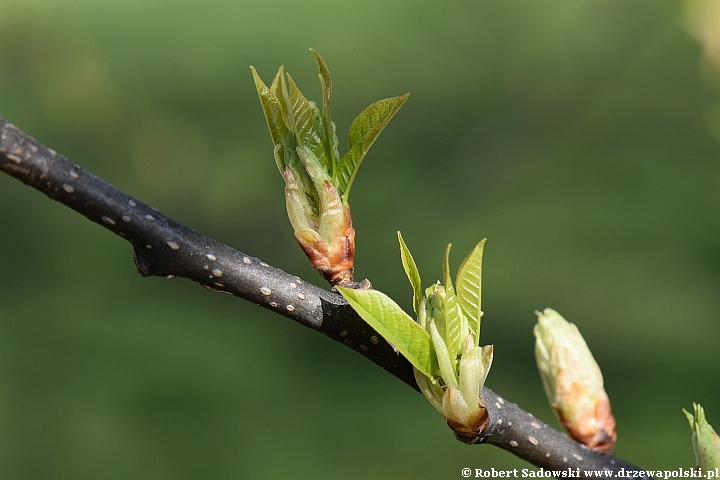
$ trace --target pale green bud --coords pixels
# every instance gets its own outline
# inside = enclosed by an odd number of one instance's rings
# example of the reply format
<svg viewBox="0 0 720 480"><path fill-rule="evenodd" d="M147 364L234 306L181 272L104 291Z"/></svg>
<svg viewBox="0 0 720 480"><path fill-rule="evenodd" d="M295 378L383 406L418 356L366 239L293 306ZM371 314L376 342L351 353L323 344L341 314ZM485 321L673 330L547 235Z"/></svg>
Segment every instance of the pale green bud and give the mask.
<svg viewBox="0 0 720 480"><path fill-rule="evenodd" d="M692 431L692 443L697 464L703 471L714 470L720 466L720 438L711 426L706 420L704 410L701 405L693 403L694 415L692 415L683 409L683 411L687 417Z"/></svg>
<svg viewBox="0 0 720 480"><path fill-rule="evenodd" d="M600 370L584 340L575 325L566 321L562 316L552 309L546 309L541 313L537 311L538 323L533 330L536 338L535 356L546 394L562 425L575 440L596 451L611 451L616 440L615 421L612 415L609 400L603 386L603 378Z"/></svg>
<svg viewBox="0 0 720 480"><path fill-rule="evenodd" d="M437 283L427 288L425 292L425 296L427 300L427 312L428 318L436 319L436 321L443 321L443 306L445 298L445 289L443 285L438 282Z"/></svg>
<svg viewBox="0 0 720 480"><path fill-rule="evenodd" d="M447 355L447 350L432 320L428 327L433 341L440 365L441 377L445 385L444 389L435 378L430 378L415 370L415 377L421 391L430 402L446 419L456 432L469 437L473 436L472 431L476 434L485 418L485 410L480 397L480 391L484 383L492 363L493 353L493 346L476 347L473 334L469 334L465 340L461 359L459 363L459 375L456 377L448 361L442 362L442 355Z"/></svg>

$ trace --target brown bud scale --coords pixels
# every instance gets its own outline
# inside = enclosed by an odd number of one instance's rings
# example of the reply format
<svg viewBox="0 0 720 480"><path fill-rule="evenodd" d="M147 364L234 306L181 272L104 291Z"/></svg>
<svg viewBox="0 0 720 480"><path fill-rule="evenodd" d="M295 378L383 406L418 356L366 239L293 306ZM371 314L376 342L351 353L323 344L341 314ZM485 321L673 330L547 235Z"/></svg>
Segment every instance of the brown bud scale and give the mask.
<svg viewBox="0 0 720 480"><path fill-rule="evenodd" d="M296 239L312 264L332 286L342 286L354 282L355 231L352 224L349 204L344 204L344 224L339 236L335 238L327 245L319 236L303 235L302 231L295 233Z"/></svg>

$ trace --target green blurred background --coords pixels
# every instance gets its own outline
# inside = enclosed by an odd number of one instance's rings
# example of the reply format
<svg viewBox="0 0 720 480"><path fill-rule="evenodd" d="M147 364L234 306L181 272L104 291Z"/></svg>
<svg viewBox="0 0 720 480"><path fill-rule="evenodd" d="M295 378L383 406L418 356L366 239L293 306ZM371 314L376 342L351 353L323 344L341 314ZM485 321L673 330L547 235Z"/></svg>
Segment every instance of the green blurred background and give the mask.
<svg viewBox="0 0 720 480"><path fill-rule="evenodd" d="M295 243L284 209L283 187L248 66L253 64L268 83L282 63L310 99L321 97L312 46L325 56L335 83L333 117L341 134L341 152L351 120L370 102L410 91L412 96L371 151L353 188L352 206L357 236L356 273L410 308L411 292L401 268L395 232L401 229L427 284L439 278L444 245L454 242L454 269L479 238L486 237L483 343L494 343L496 355L487 385L554 426L533 359L534 310L552 306L579 326L602 368L618 425L617 455L646 468L665 469L694 466L688 425L680 409L703 403L710 422L720 428L720 81L688 26L688 4L666 1L292 1L0 0L0 115L102 178L195 229L319 285L323 283ZM522 468L530 465L497 448L458 444L438 414L421 396L346 348L252 304L206 291L187 280L142 279L135 271L128 243L7 176L0 175L0 479L459 478L461 468Z"/></svg>

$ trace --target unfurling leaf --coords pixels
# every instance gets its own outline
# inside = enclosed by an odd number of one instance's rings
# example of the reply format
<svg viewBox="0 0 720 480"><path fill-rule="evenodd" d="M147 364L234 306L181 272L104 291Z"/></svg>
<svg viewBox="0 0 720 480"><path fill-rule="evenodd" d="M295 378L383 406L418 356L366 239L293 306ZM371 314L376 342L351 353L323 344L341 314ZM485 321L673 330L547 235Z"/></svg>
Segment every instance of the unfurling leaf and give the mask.
<svg viewBox="0 0 720 480"><path fill-rule="evenodd" d="M350 128L348 151L338 163L337 184L343 192L343 199L346 203L350 190L358 169L365 155L382 131L408 98L409 94L381 100L370 105L354 120Z"/></svg>
<svg viewBox="0 0 720 480"><path fill-rule="evenodd" d="M323 100L323 104L324 144L330 167L328 174L334 179L338 161L337 142L337 138L334 133L333 124L331 120L330 105L330 101L332 97L332 80L327 66L324 60L316 50L310 49L316 57L319 69L319 77L322 88Z"/></svg>
<svg viewBox="0 0 720 480"><path fill-rule="evenodd" d="M415 368L414 367L413 371L416 382L422 393L440 413L443 413L442 402L444 391L443 387L433 378L428 377Z"/></svg>
<svg viewBox="0 0 720 480"><path fill-rule="evenodd" d="M412 256L404 241L400 232L398 230L398 237L401 253L401 259L403 267L410 282L413 289L413 306L415 313L419 315L420 305L422 298L422 287L420 275L413 257Z"/></svg>
<svg viewBox="0 0 720 480"><path fill-rule="evenodd" d="M480 358L481 350L475 346L475 341L472 334L468 334L463 342L463 350L459 368L459 388L467 404L470 414L478 408L479 402L480 381L483 372Z"/></svg>
<svg viewBox="0 0 720 480"><path fill-rule="evenodd" d="M325 61L317 51L311 48L310 49L316 57L320 71L319 75L323 92L323 105L326 119L328 124L330 123L329 109L329 105L332 95L332 82L330 74Z"/></svg>
<svg viewBox="0 0 720 480"><path fill-rule="evenodd" d="M336 287L339 292L363 319L406 357L411 364L426 376L431 376L434 369L432 359L432 349L429 334L408 315L388 296L377 290L360 290Z"/></svg>
<svg viewBox="0 0 720 480"><path fill-rule="evenodd" d="M295 83L290 75L287 74L291 113L293 118L291 128L293 129L298 145L306 148L313 152L323 169L329 174L329 160L320 134L318 130L324 127L321 125L316 125L316 120L321 118L315 115L314 109L316 109L315 105L306 99Z"/></svg>
<svg viewBox="0 0 720 480"><path fill-rule="evenodd" d="M263 110L268 126L273 144L275 145L284 140L288 130L288 128L285 122L285 117L282 104L279 98L266 86L257 73L254 67L250 67ZM284 165L278 165L282 174L284 171Z"/></svg>
<svg viewBox="0 0 720 480"><path fill-rule="evenodd" d="M479 345L481 319L482 315L481 304L481 289L482 259L484 246L486 239L482 239L477 245L468 255L462 263L458 271L456 283L456 293L459 304L468 321L470 328L475 336L476 347Z"/></svg>
<svg viewBox="0 0 720 480"><path fill-rule="evenodd" d="M467 321L458 305L450 274L449 259L452 244L448 244L445 253L443 263L443 277L445 297L443 303L443 314L445 331L444 336L449 354L455 368L457 364L457 358L460 354L462 350L464 342L468 332Z"/></svg>
<svg viewBox="0 0 720 480"><path fill-rule="evenodd" d="M451 359L445 342L435 323L435 319L430 319L428 326L430 337L436 353L439 369L442 377L447 387L449 388L458 389L458 382L457 373L454 367L454 359Z"/></svg>

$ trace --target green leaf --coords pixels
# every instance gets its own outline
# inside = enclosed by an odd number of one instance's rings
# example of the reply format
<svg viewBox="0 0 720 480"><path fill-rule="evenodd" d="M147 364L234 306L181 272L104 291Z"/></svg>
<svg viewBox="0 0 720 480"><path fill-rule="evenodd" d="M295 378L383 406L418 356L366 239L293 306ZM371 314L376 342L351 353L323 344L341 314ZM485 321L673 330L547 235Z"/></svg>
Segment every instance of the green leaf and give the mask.
<svg viewBox="0 0 720 480"><path fill-rule="evenodd" d="M474 333L476 346L479 345L480 337L480 330L482 314L481 305L481 287L482 259L484 246L486 239L482 239L468 255L462 263L458 271L457 278L457 295L460 306L467 318L471 329Z"/></svg>
<svg viewBox="0 0 720 480"><path fill-rule="evenodd" d="M282 174L287 166L284 160L285 155L284 150L282 143L276 144L273 152L275 161L277 166Z"/></svg>
<svg viewBox="0 0 720 480"><path fill-rule="evenodd" d="M463 342L467 334L467 321L458 305L450 274L449 261L449 256L452 244L447 245L443 262L443 277L445 293L445 298L443 304L443 312L445 332L445 339L447 348L454 365L456 364L456 357L462 352Z"/></svg>
<svg viewBox="0 0 720 480"><path fill-rule="evenodd" d="M359 290L339 287L335 287L361 317L373 328L404 355L410 363L426 376L430 376L433 370L432 349L429 334L398 306L391 298L377 290Z"/></svg>
<svg viewBox="0 0 720 480"><path fill-rule="evenodd" d="M345 212L339 195L336 189L332 184L327 174L321 167L311 151L307 148L297 147L297 153L300 158L307 173L311 179L318 196L319 204L322 208L319 211L316 229L322 239L328 244L335 240L345 223Z"/></svg>
<svg viewBox="0 0 720 480"><path fill-rule="evenodd" d="M311 50L316 57L319 69L319 78L321 83L323 96L323 105L324 125L325 129L324 136L326 153L330 161L330 168L329 175L334 178L338 160L337 146L335 141L336 137L334 134L330 111L330 101L332 97L332 80L329 71L325 62L318 52L311 48Z"/></svg>
<svg viewBox="0 0 720 480"><path fill-rule="evenodd" d="M314 213L310 204L306 192L302 190L292 170L289 167L283 176L286 183L285 191L286 205L289 219L295 232L302 230L312 230L312 226L309 221L311 219L316 222Z"/></svg>
<svg viewBox="0 0 720 480"><path fill-rule="evenodd" d="M351 148L359 141L375 128L382 125L384 127L401 107L407 99L410 93L404 95L381 100L373 103L357 116L351 125L348 135L349 139L348 148Z"/></svg>
<svg viewBox="0 0 720 480"><path fill-rule="evenodd" d="M322 168L314 156L309 157L306 155L302 159L298 153L301 149L297 144L295 135L292 131L288 131L285 141L281 143L281 147L278 151L278 157L282 154L286 168L290 169L299 187L304 194L310 209L307 214L316 222L319 221L321 199L316 184L320 184L322 189L323 180L316 175L312 178L310 173L323 172Z"/></svg>
<svg viewBox="0 0 720 480"><path fill-rule="evenodd" d="M332 194L327 188L326 184L330 179L311 149L298 146L296 149L296 153L299 158L302 165L303 177L304 187L308 195L317 202L318 210L318 221L322 222L323 215L330 212L330 203L333 202ZM339 198L337 198L337 207L341 207ZM333 196L337 196L337 190Z"/></svg>
<svg viewBox="0 0 720 480"><path fill-rule="evenodd" d="M408 98L409 94L386 99L373 103L357 116L351 125L349 133L349 141L348 152L343 156L338 165L338 175L337 179L339 188L343 191L343 199L346 203L349 192L359 167L365 155L382 131Z"/></svg>
<svg viewBox="0 0 720 480"><path fill-rule="evenodd" d="M413 257L412 256L404 241L400 232L397 232L400 246L402 265L413 289L413 307L416 314L419 314L419 310L422 297L422 287L420 275Z"/></svg>
<svg viewBox="0 0 720 480"><path fill-rule="evenodd" d="M435 379L428 377L421 373L416 369L414 369L414 376L417 384L420 390L436 409L439 413L443 414L442 401L444 393L443 389Z"/></svg>
<svg viewBox="0 0 720 480"><path fill-rule="evenodd" d="M288 128L285 122L283 107L281 102L271 89L266 86L257 73L254 67L250 66L253 77L270 133L273 145L276 145L285 138ZM281 173L284 171L284 164L279 166Z"/></svg>
<svg viewBox="0 0 720 480"><path fill-rule="evenodd" d="M481 385L480 380L482 373L482 366L480 362L479 349L475 347L474 342L467 338L463 342L463 350L459 368L459 388L463 395L469 411L473 412L478 409L479 397L479 393Z"/></svg>
<svg viewBox="0 0 720 480"><path fill-rule="evenodd" d="M429 332L436 355L440 373L447 387L457 389L458 387L458 381L457 374L454 367L454 359L451 358L445 343L435 323L434 319L429 320Z"/></svg>
<svg viewBox="0 0 720 480"><path fill-rule="evenodd" d="M448 244L445 251L443 259L443 284L447 292L447 288L452 288L452 283L450 274L449 257L452 245L453 244Z"/></svg>
<svg viewBox="0 0 720 480"><path fill-rule="evenodd" d="M291 115L292 119L291 127L295 134L298 144L311 150L326 172L330 172L329 162L325 151L325 147L320 136L317 129L313 105L305 97L301 92L289 74L287 74Z"/></svg>
<svg viewBox="0 0 720 480"><path fill-rule="evenodd" d="M319 75L320 79L323 89L323 107L329 107L329 103L332 96L332 82L330 74L326 64L324 60L319 53L315 50L311 48L311 50L316 57L318 65L320 71ZM329 116L326 116L329 126Z"/></svg>
<svg viewBox="0 0 720 480"><path fill-rule="evenodd" d="M277 73L272 82L269 88L271 92L275 95L281 104L286 125L290 128L291 122L287 85L285 81L285 76L284 67L280 66Z"/></svg>

